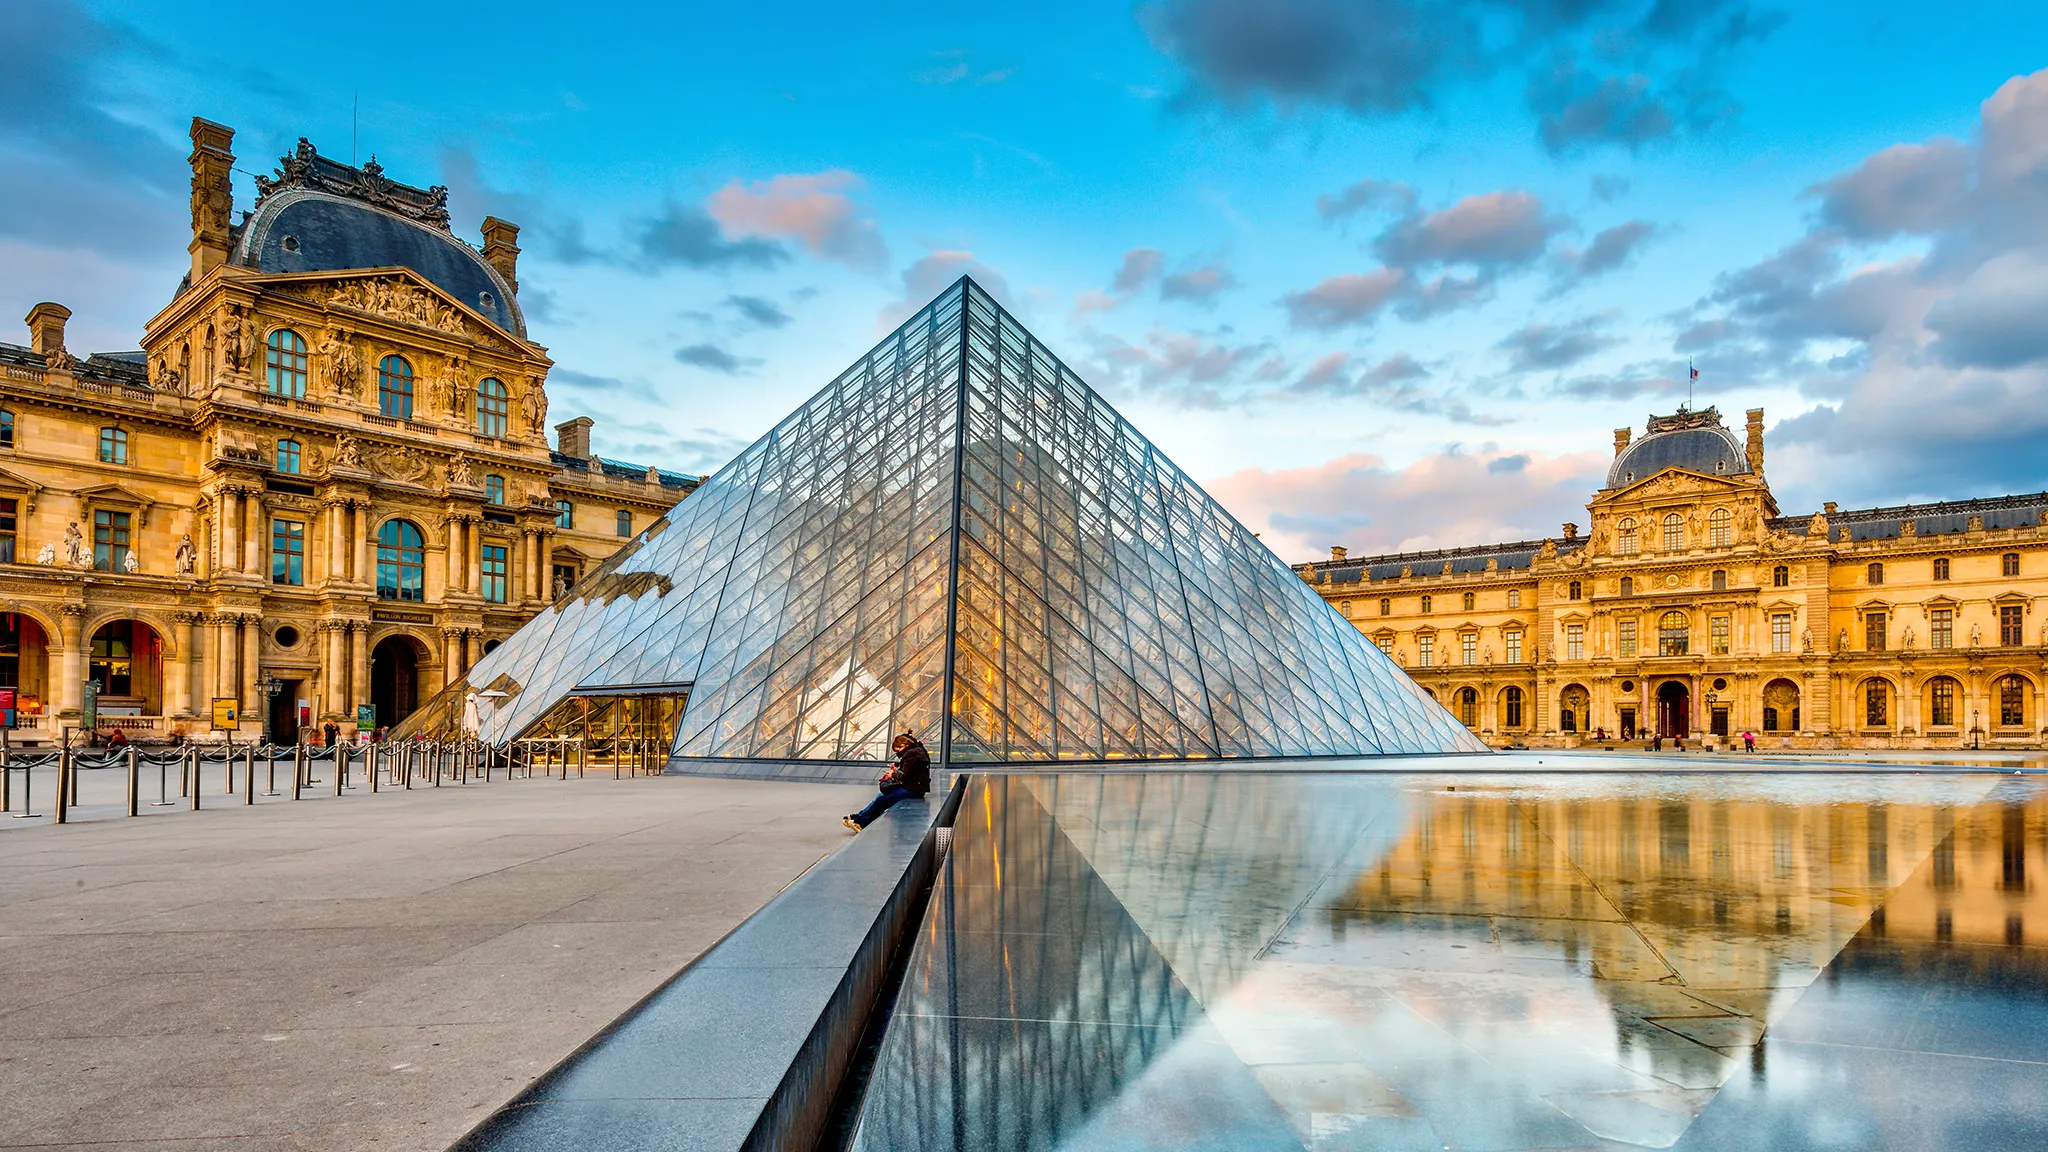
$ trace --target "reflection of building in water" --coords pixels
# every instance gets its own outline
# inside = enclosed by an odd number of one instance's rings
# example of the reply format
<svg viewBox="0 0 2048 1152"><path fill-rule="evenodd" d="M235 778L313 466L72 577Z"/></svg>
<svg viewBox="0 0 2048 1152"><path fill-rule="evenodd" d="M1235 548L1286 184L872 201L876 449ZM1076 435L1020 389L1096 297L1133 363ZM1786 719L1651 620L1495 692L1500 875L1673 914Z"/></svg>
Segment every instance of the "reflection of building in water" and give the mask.
<svg viewBox="0 0 2048 1152"><path fill-rule="evenodd" d="M2048 896L2037 892L2038 881L2048 867L2048 800L2011 798L1956 814L1938 811L1935 829L1938 839L1924 866L1873 915L1866 938L1894 943L1923 942L1964 945L2041 945L2048 937Z"/></svg>

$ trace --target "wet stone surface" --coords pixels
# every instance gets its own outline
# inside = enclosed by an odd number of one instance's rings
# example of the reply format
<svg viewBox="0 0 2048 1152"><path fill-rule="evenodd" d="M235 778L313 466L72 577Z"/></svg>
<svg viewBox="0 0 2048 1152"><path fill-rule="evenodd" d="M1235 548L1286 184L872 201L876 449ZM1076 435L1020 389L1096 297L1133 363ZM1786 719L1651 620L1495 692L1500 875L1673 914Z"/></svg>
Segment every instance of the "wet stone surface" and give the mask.
<svg viewBox="0 0 2048 1152"><path fill-rule="evenodd" d="M861 1116L860 1149L1269 1149L1507 1152L1524 1149L1911 1149L2048 1147L2048 908L2035 880L2048 865L2048 786L2033 777L1988 775L1366 774L982 776L969 794Z"/></svg>

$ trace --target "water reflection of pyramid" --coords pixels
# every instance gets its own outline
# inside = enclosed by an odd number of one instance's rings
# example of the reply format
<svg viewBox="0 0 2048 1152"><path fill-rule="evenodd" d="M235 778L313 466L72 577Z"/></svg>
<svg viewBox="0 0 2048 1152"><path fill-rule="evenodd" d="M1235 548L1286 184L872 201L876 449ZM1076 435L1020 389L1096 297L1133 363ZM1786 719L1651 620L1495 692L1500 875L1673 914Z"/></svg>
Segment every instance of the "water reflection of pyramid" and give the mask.
<svg viewBox="0 0 2048 1152"><path fill-rule="evenodd" d="M1483 751L1484 747L972 282L963 278L435 700L411 728L430 731L455 723L463 693L490 687L510 694L482 719L485 740L516 738L572 696L687 691L674 749L683 758L842 761L880 759L893 731L918 731L948 763L1164 760Z"/></svg>

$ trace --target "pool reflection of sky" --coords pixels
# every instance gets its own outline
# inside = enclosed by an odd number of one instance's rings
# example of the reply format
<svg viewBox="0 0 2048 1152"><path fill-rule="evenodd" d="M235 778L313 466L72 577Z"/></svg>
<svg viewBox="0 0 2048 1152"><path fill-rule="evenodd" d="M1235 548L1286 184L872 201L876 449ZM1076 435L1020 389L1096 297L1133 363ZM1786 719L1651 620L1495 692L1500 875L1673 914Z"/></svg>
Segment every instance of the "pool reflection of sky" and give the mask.
<svg viewBox="0 0 2048 1152"><path fill-rule="evenodd" d="M1209 1149L1416 1150L2048 1147L2048 910L2032 907L2048 844L2048 789L2029 776L1465 776L1259 774L979 776L972 785L868 1094L858 1141L863 1149Z"/></svg>

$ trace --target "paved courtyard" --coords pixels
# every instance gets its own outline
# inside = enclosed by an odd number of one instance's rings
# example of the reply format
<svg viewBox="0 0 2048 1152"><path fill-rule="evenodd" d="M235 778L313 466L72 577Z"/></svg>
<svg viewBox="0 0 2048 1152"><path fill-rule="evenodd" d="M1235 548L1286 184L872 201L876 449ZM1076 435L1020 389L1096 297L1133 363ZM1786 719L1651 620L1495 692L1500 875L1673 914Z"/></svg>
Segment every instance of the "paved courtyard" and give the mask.
<svg viewBox="0 0 2048 1152"><path fill-rule="evenodd" d="M518 781L242 805L209 779L204 811L160 807L153 818L123 819L112 772L85 782L86 822L0 821L0 1147L319 1149L441 1149L746 917L847 837L836 818L871 790L857 786L663 778ZM48 785L38 780L37 811L47 813Z"/></svg>

